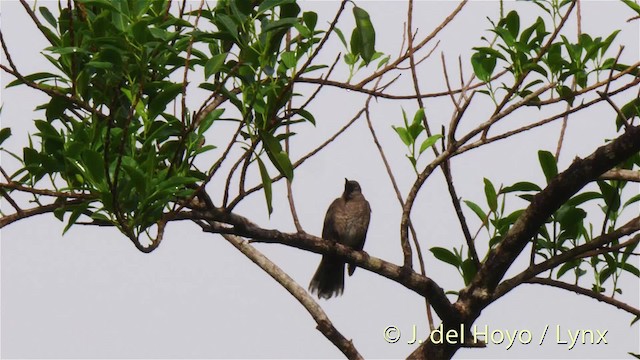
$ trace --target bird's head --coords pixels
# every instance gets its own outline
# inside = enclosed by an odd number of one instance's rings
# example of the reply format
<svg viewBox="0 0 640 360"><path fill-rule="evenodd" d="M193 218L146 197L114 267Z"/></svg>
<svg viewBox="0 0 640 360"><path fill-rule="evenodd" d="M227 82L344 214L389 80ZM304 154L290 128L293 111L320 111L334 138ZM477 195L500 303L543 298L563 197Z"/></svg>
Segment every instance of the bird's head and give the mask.
<svg viewBox="0 0 640 360"><path fill-rule="evenodd" d="M357 194L361 194L361 188L358 182L353 180L349 180L345 178L345 187L344 191L343 196L345 199L349 199L353 197L353 196Z"/></svg>

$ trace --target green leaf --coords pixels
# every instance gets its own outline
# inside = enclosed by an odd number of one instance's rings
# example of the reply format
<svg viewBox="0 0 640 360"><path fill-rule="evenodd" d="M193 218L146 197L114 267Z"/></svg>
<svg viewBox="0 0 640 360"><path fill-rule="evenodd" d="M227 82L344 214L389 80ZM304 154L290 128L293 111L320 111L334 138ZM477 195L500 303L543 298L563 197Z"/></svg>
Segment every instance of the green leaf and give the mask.
<svg viewBox="0 0 640 360"><path fill-rule="evenodd" d="M499 193L504 194L512 192L523 191L541 191L541 188L537 185L533 183L529 182L518 182L510 186L506 187L504 187Z"/></svg>
<svg viewBox="0 0 640 360"><path fill-rule="evenodd" d="M80 215L82 215L87 209L89 205L88 203L82 203L82 204L74 206L73 211L72 211L68 221L67 224L63 230L62 234L64 235L76 222Z"/></svg>
<svg viewBox="0 0 640 360"><path fill-rule="evenodd" d="M489 81L494 70L496 65L496 58L486 53L477 52L472 55L471 60L472 65L475 74L481 81L485 82Z"/></svg>
<svg viewBox="0 0 640 360"><path fill-rule="evenodd" d="M56 19L47 7L42 6L38 8L41 14L45 19L53 28L57 28L57 23Z"/></svg>
<svg viewBox="0 0 640 360"><path fill-rule="evenodd" d="M617 188L604 181L597 181L597 185L598 185L601 191L603 199L608 207L610 211L617 211L620 207L620 196L619 192Z"/></svg>
<svg viewBox="0 0 640 360"><path fill-rule="evenodd" d="M108 9L119 13L120 11L119 9L115 7L112 1L106 0L79 0L78 2L85 5L93 6L97 6L99 7Z"/></svg>
<svg viewBox="0 0 640 360"><path fill-rule="evenodd" d="M640 270L636 267L633 265L629 263L623 263L618 265L620 266L620 267L626 271L627 271L636 276L636 277L640 277Z"/></svg>
<svg viewBox="0 0 640 360"><path fill-rule="evenodd" d="M43 138L56 139L62 141L61 135L58 132L49 122L42 120L35 120L34 123L36 127L40 131L39 135Z"/></svg>
<svg viewBox="0 0 640 360"><path fill-rule="evenodd" d="M486 222L487 216L478 205L473 202L468 200L464 200L464 202L479 218L484 224L485 220Z"/></svg>
<svg viewBox="0 0 640 360"><path fill-rule="evenodd" d="M183 84L167 83L161 90L151 101L149 105L149 119L153 120L166 109L167 105L177 97L182 91Z"/></svg>
<svg viewBox="0 0 640 360"><path fill-rule="evenodd" d="M224 63L228 53L221 53L212 56L205 64L204 73L205 71L205 79L207 79L212 75L218 73L218 72Z"/></svg>
<svg viewBox="0 0 640 360"><path fill-rule="evenodd" d="M420 147L419 153L421 154L428 148L434 145L437 141L443 137L441 134L437 134L431 136L424 140Z"/></svg>
<svg viewBox="0 0 640 360"><path fill-rule="evenodd" d="M354 6L353 10L356 26L352 35L351 45L353 50L354 44L354 37L358 48L358 52L351 50L355 54L359 54L365 62L368 65L376 52L375 49L375 30L371 21L368 13L360 7Z"/></svg>
<svg viewBox="0 0 640 360"><path fill-rule="evenodd" d="M207 114L207 115L201 122L198 127L198 135L202 135L203 134L208 130L215 120L219 119L222 114L224 113L225 109L216 109Z"/></svg>
<svg viewBox="0 0 640 360"><path fill-rule="evenodd" d="M281 54L281 57L282 61L287 69L290 69L295 67L297 63L295 52L291 51L286 51Z"/></svg>
<svg viewBox="0 0 640 360"><path fill-rule="evenodd" d="M514 39L517 38L519 31L520 24L520 20L518 14L515 10L511 10L504 19L504 22L509 32Z"/></svg>
<svg viewBox="0 0 640 360"><path fill-rule="evenodd" d="M11 129L7 127L8 128L2 128L0 131L0 146L11 134Z"/></svg>
<svg viewBox="0 0 640 360"><path fill-rule="evenodd" d="M316 122L314 116L308 111L304 109L296 109L295 112L301 116L315 126L316 124Z"/></svg>
<svg viewBox="0 0 640 360"><path fill-rule="evenodd" d="M471 259L467 259L462 262L461 267L462 272L465 285L469 285L475 276L477 272L477 268L474 261Z"/></svg>
<svg viewBox="0 0 640 360"><path fill-rule="evenodd" d="M309 30L313 31L315 28L317 23L318 15L314 12L304 12L302 17L305 24Z"/></svg>
<svg viewBox="0 0 640 360"><path fill-rule="evenodd" d="M421 122L414 122L408 127L407 131L411 138L411 143L415 143L415 141L420 134L424 131L424 128Z"/></svg>
<svg viewBox="0 0 640 360"><path fill-rule="evenodd" d="M271 179L265 166L261 159L258 156L256 159L258 163L261 177L265 196L265 198L269 215L271 215L273 211L272 204L272 184Z"/></svg>
<svg viewBox="0 0 640 360"><path fill-rule="evenodd" d="M635 116L640 116L640 98L635 98L628 103L623 106L620 110L621 114L616 117L616 125L618 131L623 125L624 119L626 119L628 124Z"/></svg>
<svg viewBox="0 0 640 360"><path fill-rule="evenodd" d="M143 196L145 195L147 190L146 185L147 178L141 170L141 165L132 158L128 156L123 156L122 161L122 167L131 180L132 183L138 193L138 195Z"/></svg>
<svg viewBox="0 0 640 360"><path fill-rule="evenodd" d="M98 69L109 69L113 68L113 64L111 62L99 61L90 61L86 63L85 66L92 67Z"/></svg>
<svg viewBox="0 0 640 360"><path fill-rule="evenodd" d="M633 10L637 12L640 16L640 5L631 0L622 0L622 2L623 2Z"/></svg>
<svg viewBox="0 0 640 360"><path fill-rule="evenodd" d="M104 160L102 155L96 151L89 149L85 149L81 155L83 166L87 172L89 176L93 181L96 186L101 185L105 178L105 173Z"/></svg>
<svg viewBox="0 0 640 360"><path fill-rule="evenodd" d="M431 247L430 250L436 258L444 262L452 265L458 268L461 266L461 259L448 249L440 247Z"/></svg>
<svg viewBox="0 0 640 360"><path fill-rule="evenodd" d="M544 174L547 181L547 183L554 177L558 174L557 164L554 155L547 151L540 150L538 153L538 157Z"/></svg>
<svg viewBox="0 0 640 360"><path fill-rule="evenodd" d="M274 166L278 169L281 174L291 181L293 178L293 167L287 153L283 151L281 146L279 142L273 135L268 132L260 131L260 135L265 145L265 149Z"/></svg>
<svg viewBox="0 0 640 360"><path fill-rule="evenodd" d="M284 18L274 21L270 22L261 30L265 33L271 31L282 28L289 28L294 24L298 23L299 20L296 18Z"/></svg>
<svg viewBox="0 0 640 360"><path fill-rule="evenodd" d="M422 121L424 117L425 112L423 108L419 108L416 112L413 119L412 124L418 124L422 125Z"/></svg>
<svg viewBox="0 0 640 360"><path fill-rule="evenodd" d="M412 144L412 140L406 128L400 127L396 127L392 125L392 127L396 132L399 136L402 141L406 146L410 146Z"/></svg>
<svg viewBox="0 0 640 360"><path fill-rule="evenodd" d="M230 33L232 37L238 41L239 41L239 37L238 28L232 18L225 14L221 13L216 13L216 18L221 24L225 29L220 29L221 30L226 30Z"/></svg>
<svg viewBox="0 0 640 360"><path fill-rule="evenodd" d="M329 67L326 65L313 65L308 67L304 70L304 73L306 73L321 69Z"/></svg>
<svg viewBox="0 0 640 360"><path fill-rule="evenodd" d="M343 43L344 47L348 49L348 46L344 35L340 29L336 27L334 29L335 32L338 36L342 43Z"/></svg>
<svg viewBox="0 0 640 360"><path fill-rule="evenodd" d="M496 212L497 208L497 196L495 188L489 179L485 178L484 179L484 190L487 201L487 203L489 207L492 212Z"/></svg>
<svg viewBox="0 0 640 360"><path fill-rule="evenodd" d="M572 105L575 98L575 93L568 87L564 85L562 85L557 87L556 86L556 90L561 99L565 100L570 105Z"/></svg>
<svg viewBox="0 0 640 360"><path fill-rule="evenodd" d="M61 55L62 55L73 54L71 53L82 54L89 54L89 52L79 47L75 47L71 46L73 47L49 47L45 49Z"/></svg>
<svg viewBox="0 0 640 360"><path fill-rule="evenodd" d="M640 201L640 194L638 194L632 197L624 204L623 208L626 208L627 206L639 201ZM0 145L1 143L3 141L0 141ZM4 129L3 130L4 132Z"/></svg>
<svg viewBox="0 0 640 360"><path fill-rule="evenodd" d="M390 55L388 55L381 59L377 66L377 70L378 69L385 65L389 62L390 58Z"/></svg>
<svg viewBox="0 0 640 360"><path fill-rule="evenodd" d="M572 206L577 206L587 201L595 199L602 198L601 194L597 192L586 192L577 195L568 200L565 204L565 205Z"/></svg>
<svg viewBox="0 0 640 360"><path fill-rule="evenodd" d="M557 212L556 220L560 223L562 229L573 228L579 225L586 216L586 213L583 209L565 205L563 205Z"/></svg>
<svg viewBox="0 0 640 360"><path fill-rule="evenodd" d="M258 8L258 12L257 16L269 10L281 5L295 2L295 0L266 0L261 2L259 7Z"/></svg>
<svg viewBox="0 0 640 360"><path fill-rule="evenodd" d="M574 260L576 261L570 261L566 263L565 263L559 268L557 273L556 275L556 279L560 279L566 272L579 266L581 262L578 260Z"/></svg>
<svg viewBox="0 0 640 360"><path fill-rule="evenodd" d="M25 76L24 75L24 79L32 82L36 82L37 80L50 79L57 79L62 81L62 78L58 75L52 73L46 72L39 72L37 73L32 74ZM22 84L25 83L20 79L16 79L8 84L6 87L7 88Z"/></svg>
<svg viewBox="0 0 640 360"><path fill-rule="evenodd" d="M163 41L167 41L171 37L170 33L163 29L155 27L150 27L148 29L151 36L157 39L159 39Z"/></svg>

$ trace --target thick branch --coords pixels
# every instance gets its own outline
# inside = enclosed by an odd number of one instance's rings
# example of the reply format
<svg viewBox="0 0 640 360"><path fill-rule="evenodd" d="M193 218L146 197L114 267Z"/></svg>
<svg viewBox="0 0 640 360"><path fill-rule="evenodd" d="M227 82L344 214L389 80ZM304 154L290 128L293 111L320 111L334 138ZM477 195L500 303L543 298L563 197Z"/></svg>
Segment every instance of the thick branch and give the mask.
<svg viewBox="0 0 640 360"><path fill-rule="evenodd" d="M369 255L365 252L353 250L349 247L336 243L328 242L321 238L309 234L299 233L286 233L276 230L264 229L259 227L240 215L225 212L219 209L197 210L192 213L192 220L205 220L213 224L207 231L224 234L232 234L253 239L253 242L278 243L321 254L331 254L355 264L360 267L381 275L410 289L429 300L437 314L442 318L456 318L454 310L443 289L429 278L386 261ZM229 224L233 227L226 226L220 223Z"/></svg>
<svg viewBox="0 0 640 360"><path fill-rule="evenodd" d="M628 127L626 132L616 139L601 147L585 159L577 159L563 172L551 180L546 188L534 196L529 206L516 221L500 244L489 252L487 259L479 270L469 286L460 292L460 297L453 305L458 316L450 319L442 317L444 329L456 327L461 323L470 326L480 314L494 299L496 287L508 269L545 222L558 208L587 184L640 150L640 126ZM435 353L436 358L449 358L458 350L460 344L435 344L426 341L414 351L411 356L417 358L433 357Z"/></svg>
<svg viewBox="0 0 640 360"><path fill-rule="evenodd" d="M506 272L508 268L538 230L553 213L572 196L590 182L640 150L640 126L630 128L622 135L610 143L599 148L587 158L574 160L567 170L552 179L548 186L534 197L530 205L511 228L503 241L489 253L486 261L469 287L462 293L459 301L461 305L468 306L469 315L473 318L491 301L493 291Z"/></svg>

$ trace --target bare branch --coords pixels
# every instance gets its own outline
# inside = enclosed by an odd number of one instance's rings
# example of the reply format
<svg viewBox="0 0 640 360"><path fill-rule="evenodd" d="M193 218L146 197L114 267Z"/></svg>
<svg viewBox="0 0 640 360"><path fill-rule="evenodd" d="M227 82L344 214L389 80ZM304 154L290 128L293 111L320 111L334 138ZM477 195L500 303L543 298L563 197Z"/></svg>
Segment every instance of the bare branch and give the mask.
<svg viewBox="0 0 640 360"><path fill-rule="evenodd" d="M317 329L330 341L349 359L363 359L353 344L351 340L347 340L334 326L327 315L307 291L298 284L284 271L245 240L235 235L227 234L221 235L237 249L286 289L309 313L318 324ZM207 227L203 227L203 230L208 231Z"/></svg>
<svg viewBox="0 0 640 360"><path fill-rule="evenodd" d="M617 180L633 182L640 182L640 171L629 170L623 169L613 169L606 172L600 176L600 179L605 180Z"/></svg>
<svg viewBox="0 0 640 360"><path fill-rule="evenodd" d="M602 294L574 285L551 279L537 277L527 281L527 283L534 284L539 284L551 286L574 292L578 294L584 295L605 303L609 304L637 316L640 316L640 309L631 306L623 302Z"/></svg>

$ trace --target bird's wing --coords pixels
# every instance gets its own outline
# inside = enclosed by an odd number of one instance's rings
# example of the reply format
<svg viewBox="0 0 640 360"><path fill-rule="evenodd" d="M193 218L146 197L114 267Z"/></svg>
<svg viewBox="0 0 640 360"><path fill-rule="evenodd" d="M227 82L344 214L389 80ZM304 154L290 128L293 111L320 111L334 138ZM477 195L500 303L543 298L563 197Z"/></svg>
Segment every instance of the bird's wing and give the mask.
<svg viewBox="0 0 640 360"><path fill-rule="evenodd" d="M339 213L343 211L344 204L344 200L342 198L338 198L333 201L329 207L325 216L322 234L322 238L326 240L337 241L339 240L338 228L338 224L336 224L336 219Z"/></svg>
<svg viewBox="0 0 640 360"><path fill-rule="evenodd" d="M354 238L354 243L352 247L355 250L362 251L365 243L368 227L369 227L371 210L368 201L363 199L361 212L362 212L362 217L360 222L358 222L358 226L355 231Z"/></svg>

